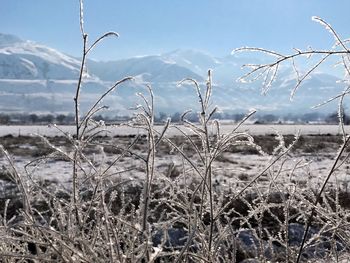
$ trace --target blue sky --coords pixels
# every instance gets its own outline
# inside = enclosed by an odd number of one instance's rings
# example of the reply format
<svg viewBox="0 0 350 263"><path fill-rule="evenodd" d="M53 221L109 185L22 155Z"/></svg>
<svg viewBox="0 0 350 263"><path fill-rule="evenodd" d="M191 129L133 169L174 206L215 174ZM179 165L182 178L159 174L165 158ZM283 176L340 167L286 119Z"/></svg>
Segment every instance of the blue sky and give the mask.
<svg viewBox="0 0 350 263"><path fill-rule="evenodd" d="M120 39L110 39L94 51L92 57L96 59L111 60L136 55L157 54L180 48L190 48L206 51L217 56L229 55L232 49L242 46L257 46L284 52L289 51L292 47L306 48L309 44L316 48L326 48L332 45L332 39L327 32L318 24L311 21L311 16L319 16L326 20L344 37L350 37L350 18L349 14L350 6L350 1L346 0L219 0L119 0L85 0L85 27L91 41L103 32L111 30L120 32ZM79 0L1 0L0 17L0 32L14 34L24 39L29 39L58 49L69 54L79 56L81 52L81 42L79 28Z"/></svg>

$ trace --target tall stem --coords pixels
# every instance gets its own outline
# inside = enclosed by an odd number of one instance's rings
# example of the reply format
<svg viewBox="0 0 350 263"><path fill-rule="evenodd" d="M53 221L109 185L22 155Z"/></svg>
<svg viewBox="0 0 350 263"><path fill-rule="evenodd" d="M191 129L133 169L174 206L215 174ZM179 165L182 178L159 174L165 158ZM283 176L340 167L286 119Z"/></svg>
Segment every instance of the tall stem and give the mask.
<svg viewBox="0 0 350 263"><path fill-rule="evenodd" d="M82 21L82 9L81 10L81 28L83 40L83 52L80 69L76 92L74 99L75 113L76 138L77 142L79 142L81 136L80 131L80 115L79 104L80 92L82 84L87 52L87 39L88 35L84 33ZM74 154L73 169L72 187L73 195L73 204L75 216L78 223L80 222L79 218L78 205L77 207L78 197L78 164L79 152L80 144L77 144L75 150ZM81 9L82 7L82 1L81 4Z"/></svg>
<svg viewBox="0 0 350 263"><path fill-rule="evenodd" d="M87 51L86 53L87 43L87 34L83 34L83 52L80 69L76 92L74 99L75 109L75 117L76 135L76 139L79 139L80 133L79 135L80 129L80 115L79 104L80 92L82 84L83 77L85 66Z"/></svg>
<svg viewBox="0 0 350 263"><path fill-rule="evenodd" d="M312 223L312 220L315 214L317 205L320 202L321 196L330 178L336 169L339 161L343 153L350 141L350 136L348 136L344 142L329 172L314 202L313 207L311 211L311 213L308 219L306 227L301 245L299 251L296 263L299 263L301 259L302 253L307 237L308 232L310 227Z"/></svg>

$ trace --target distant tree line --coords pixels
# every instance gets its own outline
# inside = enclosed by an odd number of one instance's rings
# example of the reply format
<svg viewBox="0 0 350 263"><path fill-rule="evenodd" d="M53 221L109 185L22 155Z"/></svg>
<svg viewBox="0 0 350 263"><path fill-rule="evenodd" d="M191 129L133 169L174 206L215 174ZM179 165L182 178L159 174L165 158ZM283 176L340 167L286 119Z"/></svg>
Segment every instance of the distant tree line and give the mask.
<svg viewBox="0 0 350 263"><path fill-rule="evenodd" d="M283 116L279 116L274 114L257 114L251 119L254 123L258 124L281 123L314 123L337 124L339 120L338 113L325 114L314 112L315 113L298 114L288 114ZM39 114L13 113L9 114L5 113L0 113L0 124L5 125L25 124L26 125L35 125L54 123L62 125L70 125L74 124L74 116L71 114ZM161 112L155 116L155 123L163 123L167 118L171 118L172 122L181 122L182 114L183 113L177 112L169 114ZM93 120L100 121L104 121L107 123L116 123L129 120L131 116L112 116L96 115ZM238 122L243 119L245 115L242 113L223 113L215 113L215 118L219 120L230 120L236 122ZM193 122L198 122L198 115L196 112L192 112L186 115L186 119ZM350 125L350 117L346 114L343 115L343 120L346 125Z"/></svg>
<svg viewBox="0 0 350 263"><path fill-rule="evenodd" d="M2 113L1 115L0 113L0 124L45 124L52 123L69 124L74 122L74 116L72 115L67 115L61 114L57 115L49 114L30 114L20 113L6 114Z"/></svg>
<svg viewBox="0 0 350 263"><path fill-rule="evenodd" d="M17 124L34 125L47 124L54 123L62 125L73 125L75 121L74 115L70 114L39 114L31 113L33 114L18 113L14 113L10 114L0 113L0 124L5 125L13 125ZM114 122L123 121L130 118L126 116L119 116L113 117L98 115L94 116L94 120L99 121L101 120L110 122Z"/></svg>
<svg viewBox="0 0 350 263"><path fill-rule="evenodd" d="M316 123L333 124L337 124L339 121L338 113L325 114L316 112L311 113L299 114L288 114L281 116L273 114L258 114L254 115L251 119L254 123L258 124L281 123L300 123L309 124ZM214 118L221 120L230 120L236 122L241 121L246 115L242 113L215 113ZM173 122L180 122L181 120L182 113L177 112L172 114L160 113L155 120L157 122L164 122L169 116ZM193 122L198 122L198 113L190 113L186 115L186 119ZM343 120L346 125L350 125L350 117L344 113Z"/></svg>

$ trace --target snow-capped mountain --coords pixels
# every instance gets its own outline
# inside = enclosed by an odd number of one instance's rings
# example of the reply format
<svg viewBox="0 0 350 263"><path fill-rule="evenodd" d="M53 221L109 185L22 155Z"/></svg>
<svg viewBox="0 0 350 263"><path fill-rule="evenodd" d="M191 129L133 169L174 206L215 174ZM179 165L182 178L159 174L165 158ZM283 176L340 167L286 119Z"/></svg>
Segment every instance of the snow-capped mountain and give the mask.
<svg viewBox="0 0 350 263"><path fill-rule="evenodd" d="M207 70L216 67L222 63L220 59L216 58L205 52L196 50L183 50L179 49L174 51L162 54L165 59L170 62L184 67L190 69L200 75L205 77Z"/></svg>
<svg viewBox="0 0 350 263"><path fill-rule="evenodd" d="M202 77L189 69L170 60L163 56L144 56L142 57L136 57L122 60L105 62L88 61L89 72L97 76L102 80L109 81L120 79L126 76L136 76L146 82L156 83L171 82L175 82L187 77L194 78L202 81Z"/></svg>
<svg viewBox="0 0 350 263"><path fill-rule="evenodd" d="M341 93L344 88L342 84L337 83L338 77L321 72L315 73L305 81L296 94L293 101L290 101L290 94L296 82L293 70L287 66L282 69L277 80L266 95L261 95L261 82L246 84L234 82L238 77L242 75L241 66L246 63L254 63L261 58L241 56L214 57L204 52L192 50L177 50L159 55L146 56L106 62L87 60L87 73L82 90L81 103L82 110L86 109L108 88L117 80L127 76L135 76L135 82L131 82L120 87L103 102L111 107L110 114L126 114L131 113L127 109L140 102L135 95L136 92L145 91L144 84L149 83L153 86L156 103L156 111L169 113L180 112L190 108L197 110L198 99L195 90L187 85L179 87L175 83L185 78L193 78L204 85L208 68L213 70L214 87L212 105L217 105L226 112L248 112L252 107L263 113L283 114L311 112L310 107L322 102L335 95ZM73 112L73 99L80 67L80 60L43 45L30 41L25 41L13 35L0 34L0 112L43 112L62 113ZM331 112L337 110L334 104L320 109L324 112Z"/></svg>
<svg viewBox="0 0 350 263"><path fill-rule="evenodd" d="M5 79L73 79L78 77L79 71L79 61L76 59L53 49L30 41L23 41L16 36L0 34L0 78Z"/></svg>

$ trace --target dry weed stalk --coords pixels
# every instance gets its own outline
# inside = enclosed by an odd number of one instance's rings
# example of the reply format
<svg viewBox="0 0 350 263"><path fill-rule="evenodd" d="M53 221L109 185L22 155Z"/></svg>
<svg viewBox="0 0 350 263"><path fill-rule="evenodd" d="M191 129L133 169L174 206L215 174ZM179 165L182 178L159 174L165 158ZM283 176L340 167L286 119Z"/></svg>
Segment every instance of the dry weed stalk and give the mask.
<svg viewBox="0 0 350 263"><path fill-rule="evenodd" d="M316 108L324 105L334 100L339 99L338 116L343 138L343 142L335 159L313 203L312 209L307 221L306 227L296 262L300 262L309 230L313 220L316 214L316 210L327 185L331 177L339 166L345 162L345 160L341 161L341 158L350 141L350 136L345 133L343 118L344 112L343 102L344 98L349 92L350 87L348 83L350 78L350 54L349 39L342 39L333 27L329 23L318 17L312 17L312 20L321 24L327 30L335 40L334 45L331 50L315 50L310 47L306 50L294 49L296 51L289 55L284 55L280 53L262 48L246 47L239 48L232 51L233 54L239 52L260 52L266 54L275 58L272 63L264 64L251 64L243 65L243 67L251 69L246 74L239 79L241 81L255 81L259 79L263 79L263 93L267 92L275 81L282 63L290 61L296 74L296 83L291 93L290 97L292 100L298 89L309 76L314 72L328 59L336 56L341 58L339 64L343 66L345 75L345 81L347 82L345 90L340 94L331 98L320 104L315 106ZM296 65L295 60L300 57L306 57L309 59L315 56L320 56L317 62L312 66L303 74L301 74Z"/></svg>

